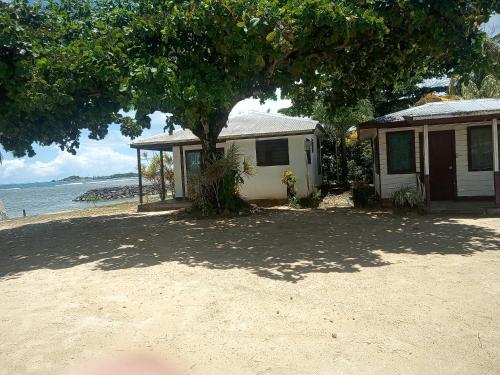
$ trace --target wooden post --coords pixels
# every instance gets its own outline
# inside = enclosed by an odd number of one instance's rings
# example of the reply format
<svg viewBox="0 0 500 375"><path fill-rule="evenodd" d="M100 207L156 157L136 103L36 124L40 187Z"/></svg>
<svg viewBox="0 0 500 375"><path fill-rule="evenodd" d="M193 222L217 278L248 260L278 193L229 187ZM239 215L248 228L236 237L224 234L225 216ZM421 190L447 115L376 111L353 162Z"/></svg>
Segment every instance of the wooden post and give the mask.
<svg viewBox="0 0 500 375"><path fill-rule="evenodd" d="M500 179L499 156L498 133L498 121L496 118L492 120L492 125L493 147L493 165L494 175L493 173L494 180L495 202L498 205L500 205Z"/></svg>
<svg viewBox="0 0 500 375"><path fill-rule="evenodd" d="M160 168L161 188L162 190L160 196L162 201L164 201L166 196L165 184L164 167L163 152L164 151L160 150Z"/></svg>
<svg viewBox="0 0 500 375"><path fill-rule="evenodd" d="M139 203L142 204L143 204L143 193L142 176L141 159L140 152L140 148L137 148L137 157L138 169L139 189Z"/></svg>
<svg viewBox="0 0 500 375"><path fill-rule="evenodd" d="M182 198L185 199L186 199L185 179L184 166L184 152L182 144L180 147L180 158L181 176L181 180L182 194Z"/></svg>
<svg viewBox="0 0 500 375"><path fill-rule="evenodd" d="M424 175L425 197L425 204L428 208L430 205L430 188L429 165L429 151L428 128L427 123L423 128L423 139L424 145L423 144L424 167Z"/></svg>

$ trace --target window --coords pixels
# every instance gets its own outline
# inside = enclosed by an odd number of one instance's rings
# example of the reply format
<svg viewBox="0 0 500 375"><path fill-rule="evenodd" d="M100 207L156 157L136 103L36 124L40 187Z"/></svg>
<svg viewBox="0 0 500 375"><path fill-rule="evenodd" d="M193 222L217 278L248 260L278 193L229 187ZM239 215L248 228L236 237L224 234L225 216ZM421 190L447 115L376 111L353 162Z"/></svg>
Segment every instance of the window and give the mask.
<svg viewBox="0 0 500 375"><path fill-rule="evenodd" d="M396 174L415 173L415 141L414 130L410 131L406 131L390 132L386 133L387 149L387 158L388 174Z"/></svg>
<svg viewBox="0 0 500 375"><path fill-rule="evenodd" d="M285 165L289 165L289 158L288 139L287 138L283 139L263 140L256 140L256 152L257 166L264 166Z"/></svg>
<svg viewBox="0 0 500 375"><path fill-rule="evenodd" d="M379 143L379 139L378 134L373 140L373 144L372 151L374 156L375 168L375 172L380 175L380 160Z"/></svg>
<svg viewBox="0 0 500 375"><path fill-rule="evenodd" d="M316 141L316 146L317 144L316 151L317 161L318 175L320 175L322 174L322 170L321 153L321 146L319 138L317 138Z"/></svg>
<svg viewBox="0 0 500 375"><path fill-rule="evenodd" d="M201 166L201 151L197 150L191 150L185 152L186 166L186 172L188 177L193 175L199 173Z"/></svg>
<svg viewBox="0 0 500 375"><path fill-rule="evenodd" d="M199 173L201 168L202 163L201 156L201 150L189 150L185 152L186 168L186 173L188 177L193 175ZM217 148L216 151L217 158L223 157L224 153L224 148Z"/></svg>
<svg viewBox="0 0 500 375"><path fill-rule="evenodd" d="M492 170L493 166L493 161L492 128L489 126L482 126L478 127L468 127L468 161L469 171L485 171Z"/></svg>
<svg viewBox="0 0 500 375"><path fill-rule="evenodd" d="M306 150L307 163L310 164L311 164L311 150Z"/></svg>

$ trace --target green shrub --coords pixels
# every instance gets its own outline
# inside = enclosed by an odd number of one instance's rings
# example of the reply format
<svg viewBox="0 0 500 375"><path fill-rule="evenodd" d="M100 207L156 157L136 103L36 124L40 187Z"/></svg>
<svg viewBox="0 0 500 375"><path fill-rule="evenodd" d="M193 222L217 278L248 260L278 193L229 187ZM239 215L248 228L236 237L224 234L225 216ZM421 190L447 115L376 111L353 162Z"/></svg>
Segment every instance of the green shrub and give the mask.
<svg viewBox="0 0 500 375"><path fill-rule="evenodd" d="M215 213L232 212L236 212L246 205L239 195L240 187L244 182L244 177L253 174L253 168L249 161L244 158L242 162L237 146L233 144L229 148L224 156L208 163L202 172L190 177L188 181L188 194L194 210L200 212L204 217Z"/></svg>
<svg viewBox="0 0 500 375"><path fill-rule="evenodd" d="M93 204L94 207L96 207L98 201L100 201L100 199L98 195L94 193L89 193L85 199L86 202L90 204Z"/></svg>
<svg viewBox="0 0 500 375"><path fill-rule="evenodd" d="M287 193L287 198L289 202L290 206L295 207L293 206L298 206L298 202L296 188L296 178L294 172L290 170L285 170L283 173L282 179L282 183L286 185Z"/></svg>
<svg viewBox="0 0 500 375"><path fill-rule="evenodd" d="M375 191L373 187L366 183L362 182L353 183L352 194L353 201L354 207L358 207L363 208L370 206L370 202L375 196Z"/></svg>
<svg viewBox="0 0 500 375"><path fill-rule="evenodd" d="M323 196L320 190L316 189L313 193L306 197L298 200L300 207L307 208L317 208L322 200Z"/></svg>
<svg viewBox="0 0 500 375"><path fill-rule="evenodd" d="M395 208L408 208L412 209L422 207L423 205L423 201L421 197L415 189L410 187L403 187L393 193L392 198L392 203Z"/></svg>

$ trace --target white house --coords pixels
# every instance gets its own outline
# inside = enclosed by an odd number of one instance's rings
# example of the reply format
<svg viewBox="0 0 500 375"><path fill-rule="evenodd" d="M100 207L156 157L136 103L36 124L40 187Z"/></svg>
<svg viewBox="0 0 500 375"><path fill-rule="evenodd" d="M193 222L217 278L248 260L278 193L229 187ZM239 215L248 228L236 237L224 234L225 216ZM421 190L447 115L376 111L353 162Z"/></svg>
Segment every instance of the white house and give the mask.
<svg viewBox="0 0 500 375"><path fill-rule="evenodd" d="M500 99L478 99L450 101L430 103L380 117L359 126L360 139L372 139L374 154L374 186L381 199L389 199L393 193L401 187L408 186L418 189L424 194L427 206L433 201L476 199L494 200L500 205L500 188L498 122L500 115Z"/></svg>
<svg viewBox="0 0 500 375"><path fill-rule="evenodd" d="M284 170L291 170L295 173L297 180L297 192L299 197L304 197L312 193L321 184L322 176L320 157L321 153L320 138L323 132L322 126L316 121L308 119L256 112L250 113L229 118L227 126L221 132L218 139L217 148L222 151L227 149L231 144L235 144L245 159L250 161L255 167L255 174L247 178L242 186L241 193L242 197L249 200L270 199L286 199L286 187L281 181ZM178 130L170 134L164 133L135 141L131 144L131 148L137 148L138 160L141 150L165 151L173 151L175 187L175 198L187 198L187 187L189 176L199 171L201 160L201 146L197 137L189 130Z"/></svg>

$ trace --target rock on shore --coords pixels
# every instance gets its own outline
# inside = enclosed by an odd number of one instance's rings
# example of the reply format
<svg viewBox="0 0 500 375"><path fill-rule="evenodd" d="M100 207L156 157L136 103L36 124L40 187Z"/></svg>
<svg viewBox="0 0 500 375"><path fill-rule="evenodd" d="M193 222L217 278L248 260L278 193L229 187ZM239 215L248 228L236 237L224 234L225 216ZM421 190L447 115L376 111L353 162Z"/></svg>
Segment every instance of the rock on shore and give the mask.
<svg viewBox="0 0 500 375"><path fill-rule="evenodd" d="M8 218L5 207L4 206L2 201L0 199L0 221L5 220L9 219Z"/></svg>
<svg viewBox="0 0 500 375"><path fill-rule="evenodd" d="M99 200L110 200L132 198L139 195L139 187L134 185L130 186L123 186L113 187L99 188L90 190L79 196L73 199L73 201L86 201L95 200L95 196ZM143 188L143 194L148 195L159 194L152 185L144 185Z"/></svg>

